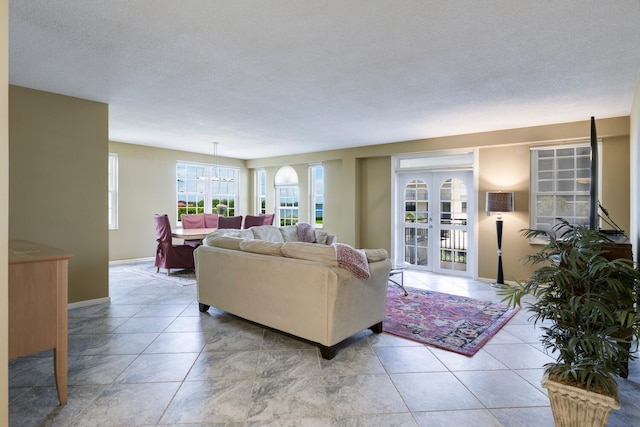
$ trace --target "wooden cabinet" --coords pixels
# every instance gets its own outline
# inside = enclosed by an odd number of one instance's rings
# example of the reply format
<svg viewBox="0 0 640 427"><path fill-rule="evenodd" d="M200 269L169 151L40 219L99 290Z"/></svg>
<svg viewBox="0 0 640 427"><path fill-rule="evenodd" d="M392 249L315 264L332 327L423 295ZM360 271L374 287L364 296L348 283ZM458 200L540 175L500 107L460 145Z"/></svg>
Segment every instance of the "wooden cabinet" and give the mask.
<svg viewBox="0 0 640 427"><path fill-rule="evenodd" d="M606 252L602 255L608 260L611 261L617 259L624 259L633 260L632 247L631 242L626 237L620 236L609 236L613 241L612 243L603 245L602 249ZM629 373L628 360L623 362L623 368L619 375L623 378L627 378ZM626 345L627 350L631 351L631 345L630 343ZM638 301L636 301L636 310L638 307Z"/></svg>
<svg viewBox="0 0 640 427"><path fill-rule="evenodd" d="M67 404L67 317L68 291L68 261L72 255L60 249L32 242L20 240L9 240L9 275L8 279L9 307L9 359L50 349L54 350L54 369L58 396L61 404Z"/></svg>

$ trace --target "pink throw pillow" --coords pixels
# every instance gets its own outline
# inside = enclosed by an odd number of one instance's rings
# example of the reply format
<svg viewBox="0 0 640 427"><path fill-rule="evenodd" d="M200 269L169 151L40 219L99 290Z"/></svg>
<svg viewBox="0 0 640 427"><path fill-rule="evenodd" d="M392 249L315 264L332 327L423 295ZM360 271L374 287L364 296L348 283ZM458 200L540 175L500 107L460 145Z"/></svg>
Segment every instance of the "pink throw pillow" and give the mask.
<svg viewBox="0 0 640 427"><path fill-rule="evenodd" d="M370 278L370 273L366 256L364 252L356 249L344 243L334 243L336 251L336 257L339 266L346 269L352 273L358 278L366 280Z"/></svg>
<svg viewBox="0 0 640 427"><path fill-rule="evenodd" d="M312 243L316 243L315 231L314 227L310 224L306 223L297 223L297 230L298 240L301 242Z"/></svg>

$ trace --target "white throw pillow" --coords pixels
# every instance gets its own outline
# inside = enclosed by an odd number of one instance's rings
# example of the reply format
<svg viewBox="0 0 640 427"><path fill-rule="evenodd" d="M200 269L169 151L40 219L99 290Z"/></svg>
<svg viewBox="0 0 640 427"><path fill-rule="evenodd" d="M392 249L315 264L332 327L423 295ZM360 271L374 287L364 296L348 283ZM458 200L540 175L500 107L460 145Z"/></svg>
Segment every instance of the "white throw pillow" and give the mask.
<svg viewBox="0 0 640 427"><path fill-rule="evenodd" d="M282 244L281 251L285 257L301 259L321 262L329 265L338 266L335 249L333 246L320 245L311 243L299 242L286 242Z"/></svg>
<svg viewBox="0 0 640 427"><path fill-rule="evenodd" d="M382 261L388 258L388 252L384 249L363 249L364 252L366 256L369 263L373 262Z"/></svg>
<svg viewBox="0 0 640 427"><path fill-rule="evenodd" d="M282 256L281 247L284 244L281 242L273 242L254 239L241 241L239 246L242 251L268 255L275 256Z"/></svg>
<svg viewBox="0 0 640 427"><path fill-rule="evenodd" d="M291 225L289 226L279 227L279 231L281 232L283 239L284 242L298 242L297 227L297 225Z"/></svg>
<svg viewBox="0 0 640 427"><path fill-rule="evenodd" d="M316 229L315 232L316 243L326 245L327 243L327 239L329 235L329 233L323 230Z"/></svg>
<svg viewBox="0 0 640 427"><path fill-rule="evenodd" d="M284 239L278 227L272 226L255 226L250 228L253 234L253 239L257 239L270 242L284 242Z"/></svg>

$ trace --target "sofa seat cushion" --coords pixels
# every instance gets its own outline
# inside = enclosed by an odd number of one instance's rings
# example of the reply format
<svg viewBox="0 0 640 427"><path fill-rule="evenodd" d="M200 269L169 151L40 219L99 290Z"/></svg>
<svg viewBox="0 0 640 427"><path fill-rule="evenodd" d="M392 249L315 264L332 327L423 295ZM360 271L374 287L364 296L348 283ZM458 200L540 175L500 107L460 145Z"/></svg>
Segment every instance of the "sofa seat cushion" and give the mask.
<svg viewBox="0 0 640 427"><path fill-rule="evenodd" d="M255 253L274 256L282 256L281 248L284 243L282 242L274 242L255 239L250 239L248 240L242 240L239 245L239 246L242 251Z"/></svg>
<svg viewBox="0 0 640 427"><path fill-rule="evenodd" d="M338 266L335 249L333 246L320 245L312 243L298 242L286 242L282 244L281 249L282 254L286 257L320 262L332 266Z"/></svg>
<svg viewBox="0 0 640 427"><path fill-rule="evenodd" d="M271 242L278 242L282 243L285 242L283 236L278 227L270 226L266 226L254 226L249 229L253 235L252 239L256 239Z"/></svg>

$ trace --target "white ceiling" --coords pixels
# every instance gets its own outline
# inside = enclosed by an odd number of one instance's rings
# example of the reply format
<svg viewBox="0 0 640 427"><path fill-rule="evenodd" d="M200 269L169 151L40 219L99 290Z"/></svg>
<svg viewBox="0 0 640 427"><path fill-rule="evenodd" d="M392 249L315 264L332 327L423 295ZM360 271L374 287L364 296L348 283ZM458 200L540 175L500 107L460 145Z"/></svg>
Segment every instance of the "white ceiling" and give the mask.
<svg viewBox="0 0 640 427"><path fill-rule="evenodd" d="M258 0L10 0L9 83L108 103L110 140L211 154L213 141L219 141L218 155L248 159L484 131L629 115L640 67L640 0L570 0L554 1L490 0Z"/></svg>

